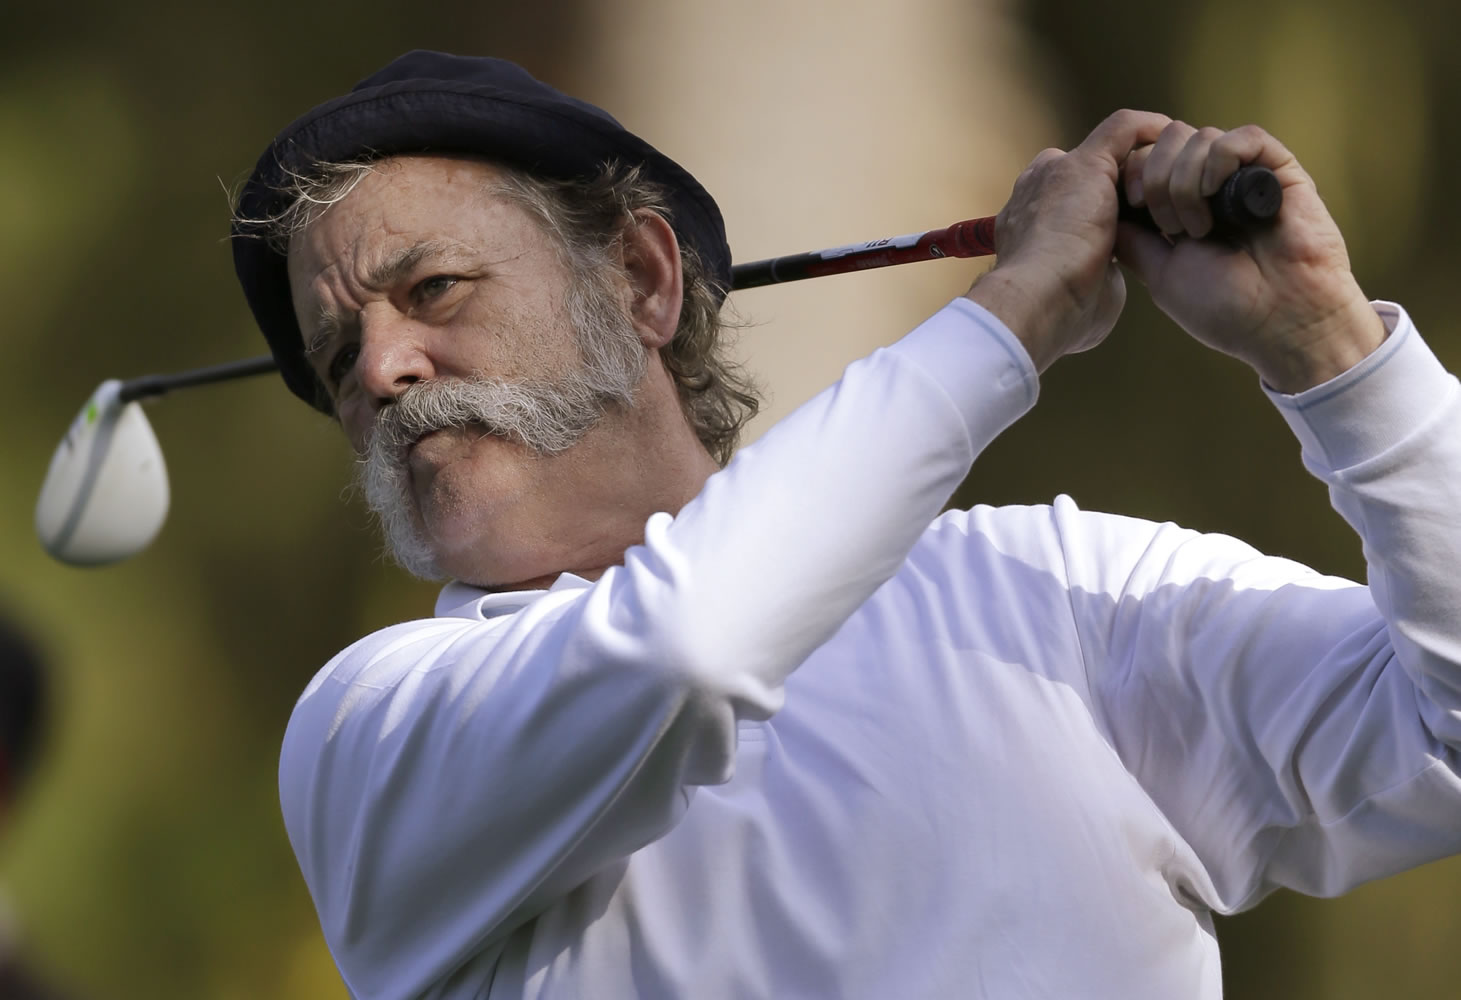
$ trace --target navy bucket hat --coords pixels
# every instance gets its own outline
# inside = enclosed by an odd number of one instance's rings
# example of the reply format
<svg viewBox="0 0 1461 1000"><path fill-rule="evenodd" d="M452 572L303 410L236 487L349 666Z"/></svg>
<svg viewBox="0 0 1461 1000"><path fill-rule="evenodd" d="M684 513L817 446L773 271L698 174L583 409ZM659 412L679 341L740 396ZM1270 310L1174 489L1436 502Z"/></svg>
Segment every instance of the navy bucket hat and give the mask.
<svg viewBox="0 0 1461 1000"><path fill-rule="evenodd" d="M667 189L672 225L680 242L696 251L722 292L730 285L731 258L721 214L714 200L686 170L620 125L609 113L540 82L516 64L493 58L460 56L421 50L405 54L356 85L350 93L320 105L285 128L263 154L239 196L238 218L268 218L285 207L280 192L290 172L307 172L315 163L427 152L479 154L545 178L570 180L596 176L608 162L642 166L646 177ZM329 403L306 359L291 297L285 257L246 225L232 227L234 266L249 305L290 390L319 410L330 412Z"/></svg>

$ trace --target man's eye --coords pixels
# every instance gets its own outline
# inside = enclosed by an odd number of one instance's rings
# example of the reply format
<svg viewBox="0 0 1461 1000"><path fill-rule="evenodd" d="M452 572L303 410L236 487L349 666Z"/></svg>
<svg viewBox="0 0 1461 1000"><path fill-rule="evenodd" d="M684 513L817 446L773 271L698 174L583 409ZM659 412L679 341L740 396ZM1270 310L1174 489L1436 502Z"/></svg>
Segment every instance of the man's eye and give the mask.
<svg viewBox="0 0 1461 1000"><path fill-rule="evenodd" d="M419 300L427 300L439 296L456 284L458 279L443 275L436 275L423 280L415 288L415 297Z"/></svg>
<svg viewBox="0 0 1461 1000"><path fill-rule="evenodd" d="M352 344L344 347L334 355L329 364L327 372L333 384L338 386L345 376L352 368L358 356L358 347Z"/></svg>

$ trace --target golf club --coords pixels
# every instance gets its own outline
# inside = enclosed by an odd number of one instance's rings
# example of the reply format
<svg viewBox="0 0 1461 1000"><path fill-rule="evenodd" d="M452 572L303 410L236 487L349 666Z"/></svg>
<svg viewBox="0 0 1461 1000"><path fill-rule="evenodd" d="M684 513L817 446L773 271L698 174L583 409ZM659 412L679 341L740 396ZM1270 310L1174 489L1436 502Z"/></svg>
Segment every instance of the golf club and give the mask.
<svg viewBox="0 0 1461 1000"><path fill-rule="evenodd" d="M139 401L182 388L221 382L277 370L273 357L266 356L169 375L149 375L127 381L109 380L100 385L75 418L51 460L36 506L35 529L44 549L57 560L76 566L98 566L126 559L145 549L159 532L168 512L170 493L162 451ZM995 254L995 216L957 222L946 228L736 265L732 270L731 291L925 260L985 256ZM1281 206L1282 192L1276 176L1267 168L1245 167L1233 173L1210 202L1219 232L1239 232L1272 220ZM1136 217L1150 222L1142 211Z"/></svg>

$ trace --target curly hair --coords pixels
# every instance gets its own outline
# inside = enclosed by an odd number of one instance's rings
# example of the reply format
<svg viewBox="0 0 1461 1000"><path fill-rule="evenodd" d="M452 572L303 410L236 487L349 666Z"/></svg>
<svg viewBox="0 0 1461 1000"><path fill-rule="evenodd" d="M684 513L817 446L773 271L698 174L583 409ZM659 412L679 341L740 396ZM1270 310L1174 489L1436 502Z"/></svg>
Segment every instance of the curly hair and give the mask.
<svg viewBox="0 0 1461 1000"><path fill-rule="evenodd" d="M654 212L673 224L667 194L662 186L645 178L639 165L606 164L597 176L586 180L547 179L494 162L501 175L491 190L517 204L534 218L553 241L570 272L599 279L623 273L621 249L625 225L641 212ZM679 244L684 293L676 334L659 353L675 384L684 414L703 446L722 467L731 459L743 429L760 407L758 387L731 357L726 332L730 327L720 314L725 291L716 284L693 247ZM334 204L345 198L379 161L373 158L353 162L319 162L307 171L292 173L282 194L286 206L268 219L234 219L247 224L279 253L287 254L290 240Z"/></svg>

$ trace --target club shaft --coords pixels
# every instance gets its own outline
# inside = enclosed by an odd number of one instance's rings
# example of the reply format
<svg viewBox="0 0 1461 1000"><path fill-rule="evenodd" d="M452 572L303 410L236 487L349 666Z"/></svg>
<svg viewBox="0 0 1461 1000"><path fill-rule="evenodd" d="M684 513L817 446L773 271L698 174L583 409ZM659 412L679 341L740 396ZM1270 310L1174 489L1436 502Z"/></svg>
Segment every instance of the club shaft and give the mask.
<svg viewBox="0 0 1461 1000"><path fill-rule="evenodd" d="M994 216L955 223L945 228L825 250L802 253L736 265L732 270L731 290L735 290L920 261L954 257L967 258L994 254Z"/></svg>
<svg viewBox="0 0 1461 1000"><path fill-rule="evenodd" d="M119 400L124 403L164 394L171 390L226 381L276 371L277 365L272 356L264 356L167 375L146 375L124 382L119 391Z"/></svg>

